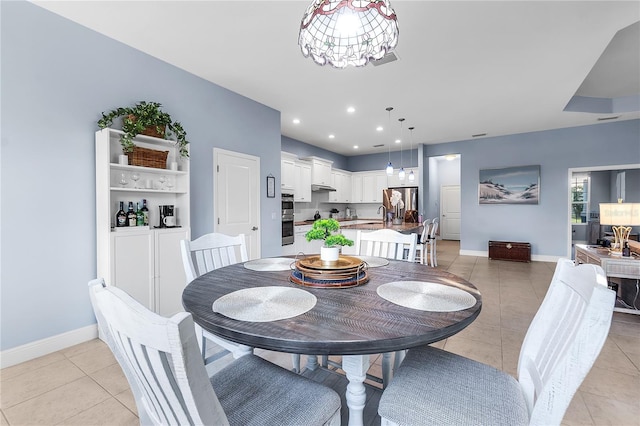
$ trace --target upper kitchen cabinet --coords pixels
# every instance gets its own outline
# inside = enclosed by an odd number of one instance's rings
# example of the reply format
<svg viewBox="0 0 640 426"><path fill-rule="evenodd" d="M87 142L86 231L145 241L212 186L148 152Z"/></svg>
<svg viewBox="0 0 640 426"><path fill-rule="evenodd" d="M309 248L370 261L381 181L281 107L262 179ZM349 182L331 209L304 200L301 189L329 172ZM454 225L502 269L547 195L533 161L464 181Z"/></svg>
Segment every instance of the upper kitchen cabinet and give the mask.
<svg viewBox="0 0 640 426"><path fill-rule="evenodd" d="M312 168L311 163L304 161L297 161L295 164L294 201L298 202L311 202L312 193L311 190L311 180Z"/></svg>
<svg viewBox="0 0 640 426"><path fill-rule="evenodd" d="M356 172L352 173L352 203L381 203L383 199L382 196L382 191L387 188L387 176L384 170L382 171L378 171Z"/></svg>
<svg viewBox="0 0 640 426"><path fill-rule="evenodd" d="M419 186L419 168L405 168L405 179L401 181L398 176L398 172L396 168L393 175L387 177L387 188L402 187L415 187ZM413 171L415 178L413 182L409 181L408 177L411 171Z"/></svg>
<svg viewBox="0 0 640 426"><path fill-rule="evenodd" d="M318 185L331 186L331 178L332 162L321 158L315 157L308 157L303 160L307 160L311 163L312 169L312 177L311 181L312 185Z"/></svg>
<svg viewBox="0 0 640 426"><path fill-rule="evenodd" d="M293 154L285 152L281 152L281 190L284 191L293 192L295 187L295 164L297 157Z"/></svg>
<svg viewBox="0 0 640 426"><path fill-rule="evenodd" d="M352 199L352 191L351 172L335 169L331 171L331 186L337 190L335 191L329 192L328 201L338 203L350 203Z"/></svg>

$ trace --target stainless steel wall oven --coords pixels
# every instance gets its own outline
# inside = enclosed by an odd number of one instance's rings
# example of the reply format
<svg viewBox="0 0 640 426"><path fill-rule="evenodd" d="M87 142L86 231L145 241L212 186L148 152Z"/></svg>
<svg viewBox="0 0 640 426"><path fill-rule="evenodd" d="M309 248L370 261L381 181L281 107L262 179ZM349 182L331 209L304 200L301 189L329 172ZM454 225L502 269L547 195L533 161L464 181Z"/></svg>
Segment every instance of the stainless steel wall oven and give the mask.
<svg viewBox="0 0 640 426"><path fill-rule="evenodd" d="M294 198L293 194L282 194L282 246L294 244Z"/></svg>

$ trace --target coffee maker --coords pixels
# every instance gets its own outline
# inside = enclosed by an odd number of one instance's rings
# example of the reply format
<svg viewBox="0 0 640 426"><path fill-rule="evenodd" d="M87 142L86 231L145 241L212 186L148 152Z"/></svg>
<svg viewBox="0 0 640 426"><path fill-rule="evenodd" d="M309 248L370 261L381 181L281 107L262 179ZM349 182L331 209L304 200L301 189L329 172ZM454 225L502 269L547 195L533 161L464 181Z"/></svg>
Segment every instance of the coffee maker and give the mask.
<svg viewBox="0 0 640 426"><path fill-rule="evenodd" d="M174 205L159 205L159 228L171 228L176 226L176 218L174 215Z"/></svg>

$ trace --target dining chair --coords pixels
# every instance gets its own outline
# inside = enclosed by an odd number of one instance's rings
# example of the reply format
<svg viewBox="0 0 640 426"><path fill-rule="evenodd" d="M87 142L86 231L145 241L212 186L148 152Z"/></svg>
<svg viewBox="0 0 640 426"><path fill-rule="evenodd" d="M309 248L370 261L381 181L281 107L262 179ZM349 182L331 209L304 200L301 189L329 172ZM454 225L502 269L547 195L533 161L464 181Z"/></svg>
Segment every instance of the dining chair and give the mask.
<svg viewBox="0 0 640 426"><path fill-rule="evenodd" d="M362 255L388 258L398 260L402 260L413 262L416 256L417 233L405 234L389 229L383 229L369 232L357 231L356 236L355 249L356 255ZM384 353L382 361L382 379L371 375L367 374L368 379L381 383L385 388L391 379L392 371L392 353ZM323 355L320 362L323 367L332 366L338 368L342 368L341 363L333 360L329 360L328 356ZM404 355L403 351L395 352L395 365L398 366Z"/></svg>
<svg viewBox="0 0 640 426"><path fill-rule="evenodd" d="M383 425L412 424L559 425L575 393L594 363L606 340L611 323L616 293L607 288L607 282L602 267L595 265L575 265L569 259L560 259L546 295L527 332L522 345L518 365L518 380L504 372L470 359L428 345L410 349L390 384L383 393L378 409Z"/></svg>
<svg viewBox="0 0 640 426"><path fill-rule="evenodd" d="M433 245L432 246L430 237L432 233L433 229L436 225L430 221L428 222L423 222L423 229L421 234L416 245L416 259L415 261L425 265L425 259L428 263L428 261L434 257L431 253Z"/></svg>
<svg viewBox="0 0 640 426"><path fill-rule="evenodd" d="M162 317L150 311L120 289L106 286L98 279L90 282L90 294L99 327L106 341L122 368L134 394L141 425L172 425L179 424L226 425L301 424L339 425L341 404L339 395L331 389L273 364L252 354L237 359L210 378L200 355L191 314L182 311L169 318Z"/></svg>
<svg viewBox="0 0 640 426"><path fill-rule="evenodd" d="M207 272L226 266L248 261L245 235L230 236L222 233L208 233L192 241L186 240L181 240L181 250L184 268L188 283ZM205 365L217 360L231 352L236 359L244 355L252 349L244 345L240 345L219 337L203 329L196 323L196 330L202 337L200 344ZM224 349L208 357L206 356L208 339ZM300 373L300 355L293 353L293 370Z"/></svg>
<svg viewBox="0 0 640 426"><path fill-rule="evenodd" d="M416 255L417 233L405 234L389 229L379 230L368 232L357 231L356 235L355 250L356 254L361 255L390 258L390 259L414 261Z"/></svg>

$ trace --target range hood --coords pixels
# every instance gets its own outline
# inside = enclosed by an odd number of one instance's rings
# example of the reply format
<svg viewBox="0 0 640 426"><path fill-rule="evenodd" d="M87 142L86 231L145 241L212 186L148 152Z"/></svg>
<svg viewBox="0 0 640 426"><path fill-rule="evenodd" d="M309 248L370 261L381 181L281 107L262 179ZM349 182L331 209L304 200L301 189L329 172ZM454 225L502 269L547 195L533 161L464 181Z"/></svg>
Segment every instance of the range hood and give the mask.
<svg viewBox="0 0 640 426"><path fill-rule="evenodd" d="M337 190L336 189L330 186L326 185L316 184L312 184L311 186L311 190L314 192L334 192Z"/></svg>

